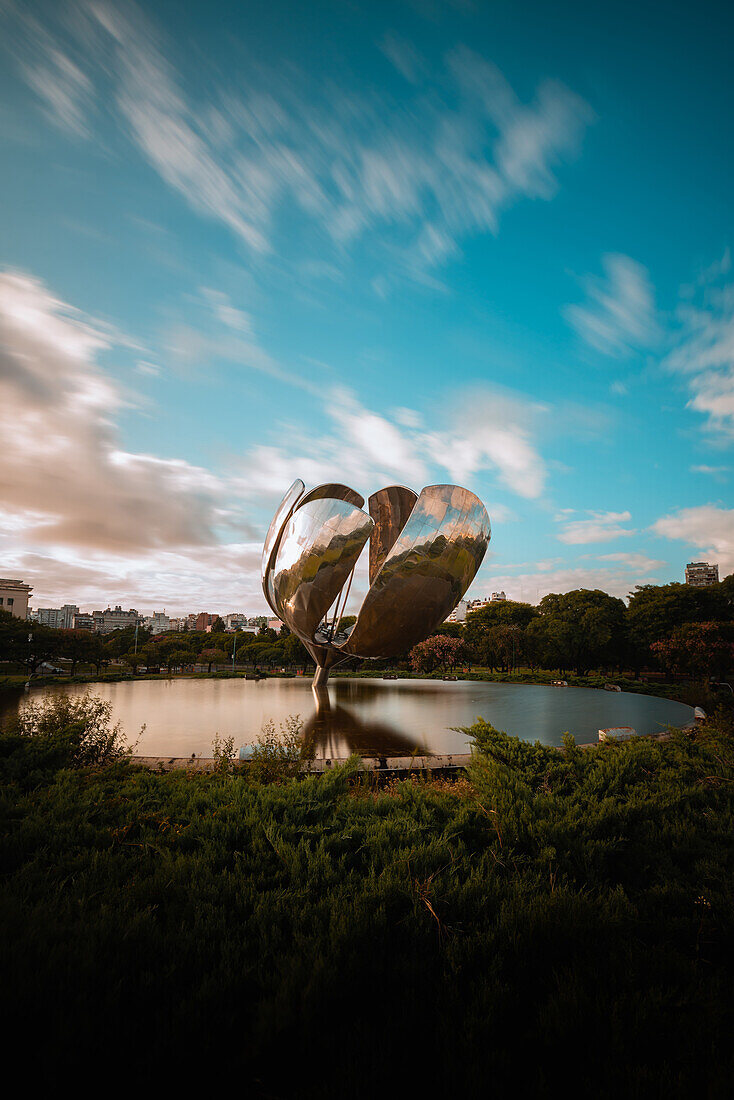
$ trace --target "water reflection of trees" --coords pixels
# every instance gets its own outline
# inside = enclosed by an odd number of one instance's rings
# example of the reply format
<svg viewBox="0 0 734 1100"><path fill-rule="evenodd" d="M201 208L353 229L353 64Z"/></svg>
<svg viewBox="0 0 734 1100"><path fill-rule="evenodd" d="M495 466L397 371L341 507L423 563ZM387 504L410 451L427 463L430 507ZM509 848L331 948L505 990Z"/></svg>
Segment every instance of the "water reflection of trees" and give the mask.
<svg viewBox="0 0 734 1100"><path fill-rule="evenodd" d="M332 705L328 692L314 690L315 711L303 726L303 735L306 746L317 756L333 759L346 757L353 753L365 756L385 755L390 756L411 755L417 748L422 751L422 746L418 746L415 739L386 723L367 721L357 717L350 709L338 704Z"/></svg>

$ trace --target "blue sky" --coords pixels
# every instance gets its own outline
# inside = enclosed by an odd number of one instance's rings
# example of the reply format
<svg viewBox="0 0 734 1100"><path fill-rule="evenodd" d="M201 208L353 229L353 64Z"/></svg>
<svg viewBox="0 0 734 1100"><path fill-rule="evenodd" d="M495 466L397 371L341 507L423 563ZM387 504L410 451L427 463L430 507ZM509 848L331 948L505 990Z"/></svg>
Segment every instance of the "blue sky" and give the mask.
<svg viewBox="0 0 734 1100"><path fill-rule="evenodd" d="M494 523L491 551L472 589L536 601L546 592L596 586L623 596L639 583L679 580L688 559L718 560L722 576L734 570L734 273L732 269L732 17L727 5L394 2L390 3L22 3L0 0L4 60L0 68L0 405L6 456L0 482L0 546L5 572L35 585L34 605L124 603L145 610L264 610L258 579L259 546L276 503L291 480L344 480L366 495L385 484L457 481L481 495Z"/></svg>

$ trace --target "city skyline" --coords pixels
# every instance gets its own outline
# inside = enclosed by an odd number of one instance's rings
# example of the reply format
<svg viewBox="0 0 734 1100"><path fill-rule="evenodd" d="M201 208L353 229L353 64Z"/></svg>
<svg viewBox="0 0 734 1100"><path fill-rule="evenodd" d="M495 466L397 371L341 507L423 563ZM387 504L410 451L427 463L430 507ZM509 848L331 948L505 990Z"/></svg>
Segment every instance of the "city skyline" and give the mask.
<svg viewBox="0 0 734 1100"><path fill-rule="evenodd" d="M33 606L142 606L267 614L259 583L260 549L272 509L292 480L346 480L366 495L391 481L421 486L456 480L480 495L492 520L493 542L468 598L499 590L534 603L545 593L589 586L624 596L638 584L682 580L687 562L716 561L722 579L734 570L734 512L731 489L734 424L734 276L731 265L732 96L728 54L732 16L724 4L617 6L605 13L563 5L478 6L440 2L385 5L187 5L179 11L120 3L5 3L0 3L5 58L0 136L10 170L0 179L0 408L6 456L0 488L0 550L4 573L33 585ZM367 588L364 562L346 613L355 611Z"/></svg>

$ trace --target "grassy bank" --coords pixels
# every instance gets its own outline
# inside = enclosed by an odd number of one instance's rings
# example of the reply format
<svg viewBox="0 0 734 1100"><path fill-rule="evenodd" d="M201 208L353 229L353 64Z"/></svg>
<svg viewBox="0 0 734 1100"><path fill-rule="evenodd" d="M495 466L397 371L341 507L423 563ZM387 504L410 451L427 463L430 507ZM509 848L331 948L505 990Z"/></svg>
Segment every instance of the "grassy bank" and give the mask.
<svg viewBox="0 0 734 1100"><path fill-rule="evenodd" d="M14 1036L32 1036L56 1076L99 1054L129 1071L169 1080L174 1064L215 1083L226 1070L247 1094L277 1097L374 1096L377 1089L483 1097L490 1089L548 1096L554 1085L596 1096L727 1095L731 1080L734 940L734 736L723 721L659 743L644 738L583 753L568 743L565 754L507 737L481 722L472 728L478 751L469 778L454 784L407 780L374 790L355 762L322 778L260 780L220 770L219 774L149 773L116 756L102 735L82 752L83 732L67 717L65 731L0 738L3 833L1 857L2 971Z"/></svg>

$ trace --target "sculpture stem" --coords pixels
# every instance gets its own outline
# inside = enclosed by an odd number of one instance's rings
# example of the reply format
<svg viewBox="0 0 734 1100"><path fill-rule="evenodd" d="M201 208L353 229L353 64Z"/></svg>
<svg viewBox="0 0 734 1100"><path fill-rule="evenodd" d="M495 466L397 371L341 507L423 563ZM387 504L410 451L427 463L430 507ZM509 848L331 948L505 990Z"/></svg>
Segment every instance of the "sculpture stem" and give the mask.
<svg viewBox="0 0 734 1100"><path fill-rule="evenodd" d="M315 674L312 683L314 688L318 688L325 687L329 676L329 669L322 666L317 666Z"/></svg>

